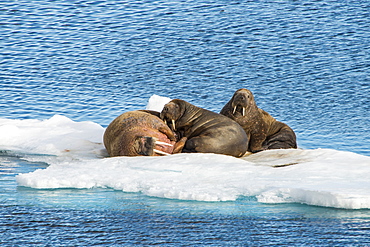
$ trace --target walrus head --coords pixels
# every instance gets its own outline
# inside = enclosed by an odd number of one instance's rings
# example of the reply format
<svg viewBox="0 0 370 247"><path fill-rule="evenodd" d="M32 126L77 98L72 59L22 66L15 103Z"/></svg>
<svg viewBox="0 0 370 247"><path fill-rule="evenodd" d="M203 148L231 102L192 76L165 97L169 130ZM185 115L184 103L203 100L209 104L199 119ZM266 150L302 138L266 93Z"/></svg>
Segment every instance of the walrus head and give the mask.
<svg viewBox="0 0 370 247"><path fill-rule="evenodd" d="M245 117L248 111L251 107L256 107L255 100L254 102L254 97L251 91L247 89L238 89L234 94L231 100L232 115L234 115L237 113Z"/></svg>
<svg viewBox="0 0 370 247"><path fill-rule="evenodd" d="M111 122L104 133L103 139L104 145L110 157L119 156L153 156L168 155L173 153L176 142L175 134L170 129L159 117L160 113L144 110L137 110L123 113Z"/></svg>
<svg viewBox="0 0 370 247"><path fill-rule="evenodd" d="M183 109L182 109L180 100L172 100L164 106L164 107L160 114L160 118L174 131L176 131L176 126L175 122L181 117L183 113Z"/></svg>

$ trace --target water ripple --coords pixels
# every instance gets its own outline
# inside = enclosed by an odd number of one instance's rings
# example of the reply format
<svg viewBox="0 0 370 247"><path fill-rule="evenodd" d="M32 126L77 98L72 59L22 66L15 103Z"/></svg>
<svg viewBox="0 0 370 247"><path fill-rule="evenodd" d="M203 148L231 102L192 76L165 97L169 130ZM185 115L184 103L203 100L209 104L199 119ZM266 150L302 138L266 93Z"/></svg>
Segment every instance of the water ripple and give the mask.
<svg viewBox="0 0 370 247"><path fill-rule="evenodd" d="M16 118L48 118L55 114L63 114L75 120L92 120L105 126L116 116L125 111L144 108L149 97L154 94L187 100L194 104L218 112L238 88L246 87L253 91L259 106L280 120L286 122L297 131L300 146L306 148L326 147L357 152L369 155L369 141L368 122L370 83L368 78L370 63L368 30L370 26L369 5L368 1L346 2L331 1L296 3L219 1L183 2L148 1L142 2L98 1L51 2L47 1L19 1L0 4L0 70L1 117Z"/></svg>

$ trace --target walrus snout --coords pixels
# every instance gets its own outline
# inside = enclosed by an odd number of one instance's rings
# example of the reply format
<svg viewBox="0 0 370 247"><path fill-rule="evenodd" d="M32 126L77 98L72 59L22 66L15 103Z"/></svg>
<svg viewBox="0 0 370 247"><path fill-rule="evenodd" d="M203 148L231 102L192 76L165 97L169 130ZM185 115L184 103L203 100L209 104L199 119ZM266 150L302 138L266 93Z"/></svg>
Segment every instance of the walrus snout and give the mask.
<svg viewBox="0 0 370 247"><path fill-rule="evenodd" d="M137 137L133 145L133 146L138 154L140 155L147 156L152 156L154 155L154 151L155 141L153 137L144 136L140 136L138 137Z"/></svg>
<svg viewBox="0 0 370 247"><path fill-rule="evenodd" d="M177 104L173 102L170 102L166 104L160 114L160 117L165 123L167 125L172 129L170 130L176 131L176 126L175 122L180 116L180 106Z"/></svg>
<svg viewBox="0 0 370 247"><path fill-rule="evenodd" d="M234 115L237 111L238 112L243 116L247 115L246 114L246 109L248 105L248 98L244 95L237 95L232 102L232 106L233 110L232 114Z"/></svg>
<svg viewBox="0 0 370 247"><path fill-rule="evenodd" d="M139 155L148 156L152 156L156 154L159 155L169 155L172 154L161 150L168 148L170 149L174 148L172 144L161 141L154 137L146 136L138 136L134 143L134 147L137 152Z"/></svg>

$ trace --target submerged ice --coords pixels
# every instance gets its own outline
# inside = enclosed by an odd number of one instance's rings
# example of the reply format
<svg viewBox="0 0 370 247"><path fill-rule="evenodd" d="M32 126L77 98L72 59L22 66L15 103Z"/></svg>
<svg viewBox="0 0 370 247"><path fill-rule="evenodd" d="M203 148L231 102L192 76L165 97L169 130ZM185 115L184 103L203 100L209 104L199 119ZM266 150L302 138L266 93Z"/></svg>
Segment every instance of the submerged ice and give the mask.
<svg viewBox="0 0 370 247"><path fill-rule="evenodd" d="M216 201L225 201L236 200L239 196L255 197L260 203L301 203L311 205L351 209L370 208L370 157L348 152L326 149L304 150L273 150L265 151L242 158L237 158L214 154L179 154L163 157L118 157L110 158L104 157L104 147L101 142L104 128L94 122L75 122L66 117L57 115L47 120L20 120L0 119L0 148L22 154L25 159L45 161L49 164L47 168L24 174L20 174L16 177L18 185L41 189L72 188L111 188L128 192L135 192L158 197L183 200ZM148 105L158 111L170 99L157 96L151 99Z"/></svg>

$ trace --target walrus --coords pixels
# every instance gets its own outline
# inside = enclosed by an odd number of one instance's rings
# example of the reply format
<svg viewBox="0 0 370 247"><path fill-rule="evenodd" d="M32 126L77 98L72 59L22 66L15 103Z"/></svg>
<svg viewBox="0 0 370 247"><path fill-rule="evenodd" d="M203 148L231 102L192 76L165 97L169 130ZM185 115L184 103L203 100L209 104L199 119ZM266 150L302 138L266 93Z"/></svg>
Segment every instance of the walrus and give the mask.
<svg viewBox="0 0 370 247"><path fill-rule="evenodd" d="M253 153L269 149L282 149L297 148L296 136L293 130L286 124L278 121L265 111L257 107L254 97L251 91L247 89L239 89L234 94L230 101L223 107L220 113L221 114L234 120L242 126L249 139L249 144L248 151Z"/></svg>
<svg viewBox="0 0 370 247"><path fill-rule="evenodd" d="M157 156L171 154L175 151L176 136L171 130L159 117L159 112L144 110L137 110L123 113L111 122L104 132L103 140L109 156Z"/></svg>
<svg viewBox="0 0 370 247"><path fill-rule="evenodd" d="M178 138L182 138L177 142L182 144L182 152L191 153L210 153L223 154L237 157L241 157L246 153L248 144L248 139L246 134L239 124L229 118L214 112L201 108L179 99L175 99L167 103L160 114L160 118L176 133Z"/></svg>

